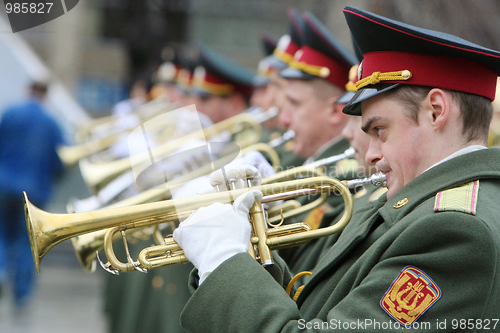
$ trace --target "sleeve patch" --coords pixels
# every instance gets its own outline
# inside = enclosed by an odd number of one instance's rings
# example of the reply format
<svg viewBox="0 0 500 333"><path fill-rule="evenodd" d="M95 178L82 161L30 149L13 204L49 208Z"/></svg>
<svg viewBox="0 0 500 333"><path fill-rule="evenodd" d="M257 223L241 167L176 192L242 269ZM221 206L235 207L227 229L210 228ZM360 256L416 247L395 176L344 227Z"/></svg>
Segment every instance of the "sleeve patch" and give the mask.
<svg viewBox="0 0 500 333"><path fill-rule="evenodd" d="M459 187L440 192L436 195L435 200L435 204L434 209L436 212L443 211L454 211L466 213L473 215L477 214L476 213L476 209L479 186L479 180L477 180L464 185Z"/></svg>
<svg viewBox="0 0 500 333"><path fill-rule="evenodd" d="M398 275L380 301L380 305L387 314L403 326L407 328L411 327L418 318L424 313L436 302L441 298L441 291L434 281L420 269L412 266L407 266Z"/></svg>

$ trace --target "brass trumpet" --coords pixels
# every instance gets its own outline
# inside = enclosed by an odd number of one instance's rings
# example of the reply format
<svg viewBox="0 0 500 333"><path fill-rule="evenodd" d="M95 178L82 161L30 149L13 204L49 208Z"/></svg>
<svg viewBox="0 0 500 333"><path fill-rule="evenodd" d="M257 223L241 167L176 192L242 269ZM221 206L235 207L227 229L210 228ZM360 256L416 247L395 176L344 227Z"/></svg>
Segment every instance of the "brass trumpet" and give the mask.
<svg viewBox="0 0 500 333"><path fill-rule="evenodd" d="M52 247L65 240L83 234L109 228L120 227L120 231L132 228L156 225L162 223L176 221L191 214L196 209L218 202L228 202L228 194L233 200L249 189L238 189L233 191L201 195L195 197L151 203L128 207L103 210L92 212L69 214L51 214L37 208L29 202L27 195L24 192L25 212L32 253L36 270L39 274L41 260ZM267 257L271 250L291 246L296 246L315 238L327 236L341 230L348 222L352 213L352 198L349 191L350 182L343 182L327 177L316 177L307 179L258 186L253 188L259 190L264 194L263 203L278 200L309 194L329 192L333 190L339 191L344 198L346 207L343 217L338 223L331 227L313 230L306 224L302 223L276 227L265 231L260 225L259 230L252 238L252 243L259 246L259 257L263 259L263 263L268 261ZM161 258L161 265L174 264L184 260L182 255L175 249L176 254L173 259ZM159 266L156 263L150 263L146 260L142 265L146 269ZM172 253L167 250L165 254L167 258ZM372 178L365 182L374 182ZM380 182L380 178L375 181Z"/></svg>
<svg viewBox="0 0 500 333"><path fill-rule="evenodd" d="M96 153L108 148L119 141L123 136L130 133L134 128L128 128L118 132L110 134L104 137L91 140L77 145L69 146L59 146L57 149L58 156L65 166L71 166L75 164L80 160L89 156L92 154ZM161 123L157 125L162 127L161 132L174 134L174 126L171 124L163 124ZM139 126L140 124L135 125Z"/></svg>
<svg viewBox="0 0 500 333"><path fill-rule="evenodd" d="M92 120L80 126L76 129L76 138L81 141L85 140L90 136L98 135L99 136L106 136L116 131L117 124L124 116L110 115L111 116L102 117ZM165 108L174 109L181 107L178 103L170 103L168 99L162 97L153 100L147 103L142 105L138 108L130 113L125 115L125 117L134 117L134 119L149 119L165 111Z"/></svg>
<svg viewBox="0 0 500 333"><path fill-rule="evenodd" d="M104 246L104 240L105 230L101 230L79 237L73 238L72 240L76 255L85 270L89 272L93 272L96 266L95 260L97 252L102 250ZM346 158L351 158L354 154L354 148L349 148L344 153L323 159L315 162L311 165L304 166L281 172L273 176L269 177L263 179L263 184L269 184L279 181L290 180L298 175L302 177L325 176L318 168L331 164ZM281 213L280 217L284 219L304 213L317 207L324 203L326 199L326 195L322 195L321 197L303 206L293 200L286 201L282 204L267 211L270 216L275 216L270 219L273 224L277 219L277 214ZM165 185L160 188L154 188L143 192L133 197L120 201L105 208L112 208L129 206L166 199L171 189ZM267 145L262 143L255 144L242 149L242 154L254 150L267 154L271 161L272 166L276 168L279 167L279 158L273 149L269 147L273 141ZM197 177L204 173L210 172L212 170L201 171L201 173L196 170L194 174L190 173L182 176L178 179L182 182L191 178ZM293 131L287 131L280 141L284 138L287 140L293 138ZM218 168L219 164L214 167Z"/></svg>

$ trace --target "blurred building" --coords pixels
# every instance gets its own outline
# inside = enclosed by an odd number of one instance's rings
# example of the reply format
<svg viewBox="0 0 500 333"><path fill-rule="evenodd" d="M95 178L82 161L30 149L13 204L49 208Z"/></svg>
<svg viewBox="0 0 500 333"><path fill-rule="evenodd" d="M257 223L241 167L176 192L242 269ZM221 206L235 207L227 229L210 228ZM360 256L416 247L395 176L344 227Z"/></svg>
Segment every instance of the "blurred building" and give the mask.
<svg viewBox="0 0 500 333"><path fill-rule="evenodd" d="M398 20L432 29L449 32L490 48L500 49L499 31L495 25L500 13L500 2L493 0L476 1L470 0L430 0L408 1L385 0L159 0L80 0L77 6L65 15L43 25L20 33L36 51L89 113L93 116L106 115L113 104L126 97L128 88L135 78L149 74L161 64L161 49L170 43L185 44L199 40L227 56L255 69L262 54L259 37L263 31L277 37L287 32L286 9L290 7L311 11L327 25L343 43L351 47L351 41L342 11L346 5L356 6Z"/></svg>

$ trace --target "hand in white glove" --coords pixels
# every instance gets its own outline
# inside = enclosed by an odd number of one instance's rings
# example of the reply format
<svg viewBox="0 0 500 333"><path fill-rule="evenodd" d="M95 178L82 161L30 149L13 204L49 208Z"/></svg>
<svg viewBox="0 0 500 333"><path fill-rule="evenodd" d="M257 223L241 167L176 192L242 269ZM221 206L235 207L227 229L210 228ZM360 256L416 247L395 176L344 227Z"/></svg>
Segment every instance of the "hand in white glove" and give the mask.
<svg viewBox="0 0 500 333"><path fill-rule="evenodd" d="M245 164L251 165L257 168L262 178L265 178L271 176L275 174L275 172L273 168L261 153L256 151L251 151L244 155L243 159Z"/></svg>
<svg viewBox="0 0 500 333"><path fill-rule="evenodd" d="M249 210L256 201L262 201L262 192L255 190L251 190L237 198L232 206L228 204L215 203L207 207L199 209L183 222L179 226L174 232L173 237L183 250L186 256L198 270L198 274L200 278L200 285L212 271L216 269L220 264L234 255L248 250L252 228L249 222Z"/></svg>

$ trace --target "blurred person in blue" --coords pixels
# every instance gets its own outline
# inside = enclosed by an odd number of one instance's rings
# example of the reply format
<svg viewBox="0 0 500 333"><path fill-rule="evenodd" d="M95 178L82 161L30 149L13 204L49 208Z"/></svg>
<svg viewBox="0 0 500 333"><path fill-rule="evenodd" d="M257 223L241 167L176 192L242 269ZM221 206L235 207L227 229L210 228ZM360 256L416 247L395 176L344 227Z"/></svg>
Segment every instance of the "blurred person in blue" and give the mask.
<svg viewBox="0 0 500 333"><path fill-rule="evenodd" d="M63 166L56 152L56 147L63 143L62 133L55 120L44 110L43 101L47 93L47 84L39 82L33 82L30 87L28 100L7 108L0 119L0 286L5 284L9 278L12 282L13 294L16 307L22 308L27 304L34 287L34 277L35 273L26 226L23 203L23 191L30 194L30 200L38 207L43 207L51 198L55 178L63 171Z"/></svg>

